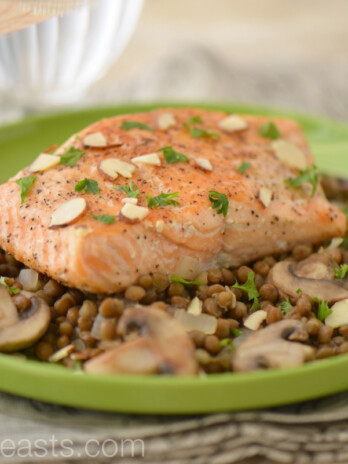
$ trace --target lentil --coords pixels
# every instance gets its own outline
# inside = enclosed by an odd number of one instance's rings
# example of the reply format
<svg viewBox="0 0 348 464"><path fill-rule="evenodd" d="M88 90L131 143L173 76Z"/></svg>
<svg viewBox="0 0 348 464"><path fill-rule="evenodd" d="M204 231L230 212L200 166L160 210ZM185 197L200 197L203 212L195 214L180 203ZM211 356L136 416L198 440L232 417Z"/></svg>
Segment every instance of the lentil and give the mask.
<svg viewBox="0 0 348 464"><path fill-rule="evenodd" d="M139 301L143 298L145 297L146 293L145 289L139 286L131 286L127 288L125 292L125 298L131 301Z"/></svg>
<svg viewBox="0 0 348 464"><path fill-rule="evenodd" d="M267 283L261 286L259 290L260 296L265 300L267 300L271 302L271 303L275 303L277 301L278 297L278 291L277 289L274 285Z"/></svg>
<svg viewBox="0 0 348 464"><path fill-rule="evenodd" d="M100 335L103 340L113 340L115 337L116 331L116 327L114 323L110 320L106 320L102 322L100 330Z"/></svg>
<svg viewBox="0 0 348 464"><path fill-rule="evenodd" d="M212 354L216 354L221 351L222 347L220 343L220 341L218 337L214 335L207 335L204 340L204 346L207 351Z"/></svg>

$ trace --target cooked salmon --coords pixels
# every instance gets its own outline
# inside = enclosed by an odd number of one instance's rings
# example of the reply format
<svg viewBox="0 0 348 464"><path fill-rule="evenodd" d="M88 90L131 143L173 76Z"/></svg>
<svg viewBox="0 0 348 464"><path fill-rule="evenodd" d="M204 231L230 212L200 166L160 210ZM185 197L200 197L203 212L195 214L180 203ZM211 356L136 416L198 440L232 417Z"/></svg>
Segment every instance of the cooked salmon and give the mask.
<svg viewBox="0 0 348 464"><path fill-rule="evenodd" d="M346 226L345 216L325 199L321 186L299 178L312 168L313 160L304 136L297 123L286 119L249 116L231 116L222 112L193 109L159 109L151 112L119 116L99 121L71 137L48 158L22 170L0 188L0 246L24 264L69 286L93 293L112 293L122 290L136 282L140 275L157 271L190 279L203 270L224 266L237 266L269 255L288 251L299 243L319 243L327 239L344 235ZM21 197L21 186L15 182L30 175L33 183ZM70 153L77 157L67 162ZM127 200L127 195L133 195L133 200ZM298 178L298 182L285 181ZM79 191L74 190L79 182Z"/></svg>

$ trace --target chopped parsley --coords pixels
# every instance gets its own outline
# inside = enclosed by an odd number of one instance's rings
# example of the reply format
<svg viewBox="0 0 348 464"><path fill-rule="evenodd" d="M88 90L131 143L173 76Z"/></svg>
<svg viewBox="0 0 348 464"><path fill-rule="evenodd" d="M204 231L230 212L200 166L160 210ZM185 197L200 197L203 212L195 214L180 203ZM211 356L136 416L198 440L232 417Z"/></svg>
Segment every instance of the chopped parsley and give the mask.
<svg viewBox="0 0 348 464"><path fill-rule="evenodd" d="M160 206L166 206L170 205L175 206L180 206L180 203L173 199L178 197L179 193L178 192L175 192L171 193L161 193L161 194L154 197L150 195L146 195L148 207L151 208L156 208Z"/></svg>
<svg viewBox="0 0 348 464"><path fill-rule="evenodd" d="M123 191L128 197L135 198L139 195L139 190L135 184L131 181L130 181L128 185L128 187L125 183L122 187L120 186L115 186L114 188L118 190Z"/></svg>
<svg viewBox="0 0 348 464"><path fill-rule="evenodd" d="M311 197L313 197L317 189L319 177L319 174L316 166L314 164L312 167L305 170L299 170L300 175L298 177L285 179L283 182L292 187L295 187L303 183L309 183L313 186L312 187Z"/></svg>
<svg viewBox="0 0 348 464"><path fill-rule="evenodd" d="M276 125L272 122L267 122L269 123L262 124L259 132L261 136L275 140L281 137L281 134Z"/></svg>
<svg viewBox="0 0 348 464"><path fill-rule="evenodd" d="M231 330L232 335L235 337L237 337L243 334L243 331L239 329L235 328L232 327Z"/></svg>
<svg viewBox="0 0 348 464"><path fill-rule="evenodd" d="M296 294L300 294L303 293L301 289L299 287L296 291Z"/></svg>
<svg viewBox="0 0 348 464"><path fill-rule="evenodd" d="M339 279L343 279L346 277L348 270L348 265L346 264L341 264L339 268L334 268L334 272L335 276Z"/></svg>
<svg viewBox="0 0 348 464"><path fill-rule="evenodd" d="M259 308L259 303L258 298L260 295L254 281L255 274L252 270L251 272L249 272L247 281L243 284L239 284L237 281L232 287L237 288L247 293L249 301L253 301L252 307L251 308L253 312Z"/></svg>
<svg viewBox="0 0 348 464"><path fill-rule="evenodd" d="M7 288L7 289L12 295L16 295L21 290L18 288L12 287L7 284L5 280L5 277L1 276L0 279L0 284Z"/></svg>
<svg viewBox="0 0 348 464"><path fill-rule="evenodd" d="M209 199L212 204L212 208L217 210L218 215L219 214L223 214L224 217L226 217L228 210L229 206L229 202L227 197L226 194L217 192L212 190L210 191L209 192Z"/></svg>
<svg viewBox="0 0 348 464"><path fill-rule="evenodd" d="M289 296L288 298L287 296L286 300L281 302L279 308L280 306L280 309L283 314L287 314L293 307L290 302Z"/></svg>
<svg viewBox="0 0 348 464"><path fill-rule="evenodd" d="M135 121L122 121L122 123L120 127L125 130L128 131L134 128L136 128L150 131L154 131L154 129L147 125L143 123Z"/></svg>
<svg viewBox="0 0 348 464"><path fill-rule="evenodd" d="M188 122L183 124L184 127L189 130L190 134L192 138L207 137L212 137L219 138L221 137L219 133L215 133L208 130L197 127L197 124L202 124L203 122L200 116L194 116L189 118Z"/></svg>
<svg viewBox="0 0 348 464"><path fill-rule="evenodd" d="M188 281L178 276L173 275L172 277L171 275L171 282L174 283L180 283L186 286L201 286L202 284L202 282L198 280L194 281Z"/></svg>
<svg viewBox="0 0 348 464"><path fill-rule="evenodd" d="M60 155L61 158L60 163L68 166L71 167L75 166L79 159L84 155L85 151L83 150L77 149L71 146L69 147L68 147L63 155Z"/></svg>
<svg viewBox="0 0 348 464"><path fill-rule="evenodd" d="M194 125L197 124L203 124L203 120L202 120L201 116L197 115L195 116L193 116L189 118L189 123Z"/></svg>
<svg viewBox="0 0 348 464"><path fill-rule="evenodd" d="M225 338L221 340L220 341L220 345L223 347L228 347L234 350L235 348L235 347L232 340L229 338Z"/></svg>
<svg viewBox="0 0 348 464"><path fill-rule="evenodd" d="M242 162L240 166L237 169L238 172L242 174L243 174L251 167L251 163L246 162Z"/></svg>
<svg viewBox="0 0 348 464"><path fill-rule="evenodd" d="M107 225L115 223L116 219L115 216L107 214L97 215L91 214L92 217L98 221L103 223L103 224Z"/></svg>
<svg viewBox="0 0 348 464"><path fill-rule="evenodd" d="M172 147L173 146L168 146L158 150L158 152L163 152L163 155L167 163L170 164L180 162L188 162L189 158L185 155L179 152L175 151Z"/></svg>
<svg viewBox="0 0 348 464"><path fill-rule="evenodd" d="M29 193L30 189L34 182L37 176L35 175L29 175L27 176L14 181L20 186L21 192L20 197L21 195L21 203L22 205L25 201L25 200Z"/></svg>
<svg viewBox="0 0 348 464"><path fill-rule="evenodd" d="M317 318L322 322L324 322L325 318L329 316L332 312L332 308L331 310L328 306L328 302L325 300L321 300L321 301L316 297L314 297L313 300L314 302L318 303L318 305Z"/></svg>
<svg viewBox="0 0 348 464"><path fill-rule="evenodd" d="M100 190L97 181L96 181L92 179L84 178L84 179L78 182L75 187L75 192L80 192L84 190L84 193L100 194Z"/></svg>

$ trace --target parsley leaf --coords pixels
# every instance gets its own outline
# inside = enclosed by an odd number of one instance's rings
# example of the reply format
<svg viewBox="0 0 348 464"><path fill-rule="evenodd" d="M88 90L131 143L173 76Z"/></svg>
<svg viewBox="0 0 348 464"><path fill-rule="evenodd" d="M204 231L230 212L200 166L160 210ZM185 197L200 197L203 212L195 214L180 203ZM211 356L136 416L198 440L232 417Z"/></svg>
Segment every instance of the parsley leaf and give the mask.
<svg viewBox="0 0 348 464"><path fill-rule="evenodd" d="M202 284L202 282L198 280L194 281L188 281L178 276L173 275L172 277L171 275L171 282L174 283L182 283L183 285L190 286L201 286Z"/></svg>
<svg viewBox="0 0 348 464"><path fill-rule="evenodd" d="M296 291L296 294L300 294L303 293L301 289L299 287Z"/></svg>
<svg viewBox="0 0 348 464"><path fill-rule="evenodd" d="M317 189L318 182L319 178L319 174L315 165L312 166L312 167L305 170L299 170L300 174L298 177L294 178L290 178L283 180L285 181L283 182L292 187L296 187L302 183L309 183L313 186L312 187L311 197L313 197Z"/></svg>
<svg viewBox="0 0 348 464"><path fill-rule="evenodd" d="M122 187L120 186L115 186L114 188L118 190L123 191L128 197L135 198L139 195L139 190L135 184L131 181L130 181L128 185L128 187L125 183Z"/></svg>
<svg viewBox="0 0 348 464"><path fill-rule="evenodd" d="M233 328L231 328L231 332L235 338L236 337L237 337L243 334L243 331L239 329L231 327Z"/></svg>
<svg viewBox="0 0 348 464"><path fill-rule="evenodd" d="M325 318L331 314L333 310L328 307L328 302L325 300L321 300L321 301L316 297L314 297L313 300L314 302L318 303L318 307L317 318L322 322L324 322Z"/></svg>
<svg viewBox="0 0 348 464"><path fill-rule="evenodd" d="M199 128L193 125L188 123L184 123L183 126L187 129L188 129L192 138L206 137L221 138L220 134L219 133L211 132L211 131Z"/></svg>
<svg viewBox="0 0 348 464"><path fill-rule="evenodd" d="M228 347L234 350L235 348L235 347L232 340L229 338L225 338L221 340L220 341L220 345L223 347Z"/></svg>
<svg viewBox="0 0 348 464"><path fill-rule="evenodd" d="M63 155L60 155L61 159L60 164L63 164L68 166L71 167L75 166L79 159L84 155L85 151L83 150L77 149L71 146L69 147L68 147Z"/></svg>
<svg viewBox="0 0 348 464"><path fill-rule="evenodd" d="M242 174L243 174L251 167L251 163L246 162L242 162L240 166L237 169L238 172Z"/></svg>
<svg viewBox="0 0 348 464"><path fill-rule="evenodd" d="M346 277L348 270L348 265L346 264L341 264L339 268L335 268L334 271L335 276L340 279L344 279Z"/></svg>
<svg viewBox="0 0 348 464"><path fill-rule="evenodd" d="M249 272L247 281L243 284L239 284L238 281L232 287L237 288L247 293L249 301L253 301L252 308L250 308L254 311L259 308L259 303L258 298L260 295L254 281L255 274L252 270L251 272Z"/></svg>
<svg viewBox="0 0 348 464"><path fill-rule="evenodd" d="M170 205L175 206L180 206L180 203L173 199L178 197L179 193L178 192L174 192L172 193L161 193L160 195L153 197L151 195L147 195L146 197L147 199L147 203L149 208L156 208L159 206L166 206Z"/></svg>
<svg viewBox="0 0 348 464"><path fill-rule="evenodd" d="M35 175L29 175L27 176L14 181L20 186L21 192L20 197L21 195L21 204L23 204L24 203L26 198L29 193L29 191L35 180L37 176Z"/></svg>
<svg viewBox="0 0 348 464"><path fill-rule="evenodd" d="M97 215L91 214L92 217L98 221L103 223L103 224L107 225L115 223L116 219L115 216L107 214Z"/></svg>
<svg viewBox="0 0 348 464"><path fill-rule="evenodd" d="M128 131L134 128L136 128L150 131L154 131L154 129L147 125L143 123L134 121L122 121L122 123L120 127L125 130Z"/></svg>
<svg viewBox="0 0 348 464"><path fill-rule="evenodd" d="M172 146L168 146L158 150L158 152L163 152L164 157L167 163L170 164L180 162L188 162L189 158L185 155L181 153L174 150L173 150Z"/></svg>
<svg viewBox="0 0 348 464"><path fill-rule="evenodd" d="M261 136L275 140L281 137L281 134L276 125L272 122L267 122L269 123L262 124L259 131Z"/></svg>
<svg viewBox="0 0 348 464"><path fill-rule="evenodd" d="M84 189L84 193L88 193L99 194L100 192L99 187L97 181L96 181L92 179L84 178L84 179L78 182L75 187L75 192L80 192Z"/></svg>
<svg viewBox="0 0 348 464"><path fill-rule="evenodd" d="M203 120L202 120L201 116L197 115L195 116L193 116L189 118L189 123L193 125L198 124L203 124Z"/></svg>
<svg viewBox="0 0 348 464"><path fill-rule="evenodd" d="M21 291L20 290L19 288L12 287L7 284L5 280L5 277L1 276L0 279L0 284L7 288L9 292L13 295L17 295L16 294Z"/></svg>
<svg viewBox="0 0 348 464"><path fill-rule="evenodd" d="M289 296L288 298L287 296L286 300L281 302L279 307L283 314L287 314L293 307L290 302Z"/></svg>
<svg viewBox="0 0 348 464"><path fill-rule="evenodd" d="M210 191L209 192L209 200L211 201L213 209L217 209L217 213L219 214L223 214L224 217L226 217L228 210L229 206L229 202L227 197L226 194L220 193L212 190Z"/></svg>

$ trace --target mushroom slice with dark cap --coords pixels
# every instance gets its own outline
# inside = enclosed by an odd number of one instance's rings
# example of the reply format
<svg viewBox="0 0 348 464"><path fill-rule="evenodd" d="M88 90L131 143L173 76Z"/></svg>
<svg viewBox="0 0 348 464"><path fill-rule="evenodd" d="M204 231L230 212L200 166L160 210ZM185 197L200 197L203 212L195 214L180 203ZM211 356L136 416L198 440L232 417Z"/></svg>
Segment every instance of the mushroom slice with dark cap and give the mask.
<svg viewBox="0 0 348 464"><path fill-rule="evenodd" d="M292 297L296 297L299 289L304 293L313 298L316 297L322 300L327 300L329 304L343 299L348 298L348 279L336 279L333 270L335 265L331 258L325 253L317 253L304 260L299 262L287 261L280 261L273 266L268 277L268 281L286 294Z"/></svg>
<svg viewBox="0 0 348 464"><path fill-rule="evenodd" d="M31 306L25 311L18 311L8 291L4 286L0 285L0 351L5 352L11 352L26 348L32 345L45 333L50 322L50 309L44 300L33 293L27 292L22 292L22 294L31 300Z"/></svg>
<svg viewBox="0 0 348 464"><path fill-rule="evenodd" d="M236 350L232 362L234 371L249 371L270 368L293 367L300 365L314 357L314 348L304 344L289 340L296 332L304 330L302 324L299 320L289 320L280 321L256 332L245 340Z"/></svg>
<svg viewBox="0 0 348 464"><path fill-rule="evenodd" d="M92 359L85 364L85 371L96 373L113 373L150 374L157 373L183 375L195 375L198 371L198 365L195 357L194 346L189 336L184 329L177 321L162 310L154 307L137 306L126 308L118 323L118 335L125 337L136 330L138 336Z"/></svg>

